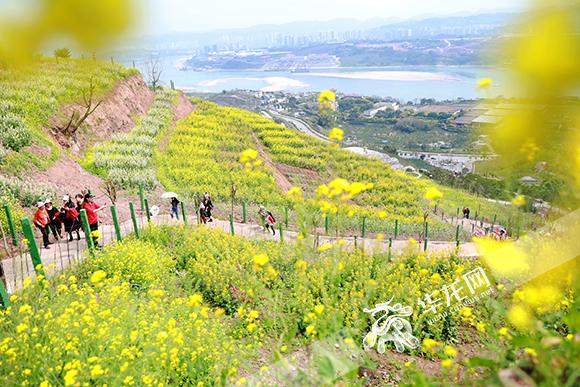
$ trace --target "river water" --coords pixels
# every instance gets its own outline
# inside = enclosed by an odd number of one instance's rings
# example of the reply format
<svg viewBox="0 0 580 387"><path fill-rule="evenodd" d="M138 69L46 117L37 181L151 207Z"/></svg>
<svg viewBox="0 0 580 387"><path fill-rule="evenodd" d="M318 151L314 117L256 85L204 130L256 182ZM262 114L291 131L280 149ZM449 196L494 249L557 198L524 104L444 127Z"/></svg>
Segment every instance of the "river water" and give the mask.
<svg viewBox="0 0 580 387"><path fill-rule="evenodd" d="M504 84L506 77L506 72L497 68L470 66L402 66L380 67L332 68L314 69L307 73L293 73L289 71L258 71L254 70L218 71L181 71L179 67L184 57L165 57L162 62L163 68L162 80L166 85L172 80L177 88L193 92L219 92L223 90L242 89L295 92L316 91L334 89L341 93L372 96L391 97L404 101L413 101L423 98L433 98L439 100L462 98L468 99L493 95L505 94ZM488 95L477 89L477 80L486 77L493 78L493 85ZM136 66L145 74L145 59L136 60ZM132 65L132 59L128 58L121 61L126 65Z"/></svg>

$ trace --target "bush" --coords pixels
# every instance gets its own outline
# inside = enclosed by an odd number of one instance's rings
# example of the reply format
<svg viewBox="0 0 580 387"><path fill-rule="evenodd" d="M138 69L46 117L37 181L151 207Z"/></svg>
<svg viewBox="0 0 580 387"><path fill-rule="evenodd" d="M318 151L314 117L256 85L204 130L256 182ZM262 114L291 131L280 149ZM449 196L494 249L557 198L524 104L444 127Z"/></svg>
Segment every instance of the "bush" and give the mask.
<svg viewBox="0 0 580 387"><path fill-rule="evenodd" d="M110 275L118 276L121 280L141 289L146 289L156 284L161 284L166 283L174 266L172 258L157 247L149 243L133 240L129 240L115 246L109 246L101 253L96 255L94 259L85 261L85 265L82 266L81 272L91 273L98 270L102 270Z"/></svg>
<svg viewBox="0 0 580 387"><path fill-rule="evenodd" d="M21 118L16 115L10 113L0 118L0 138L3 146L18 152L22 148L31 144L32 140L32 136L30 130L22 120Z"/></svg>

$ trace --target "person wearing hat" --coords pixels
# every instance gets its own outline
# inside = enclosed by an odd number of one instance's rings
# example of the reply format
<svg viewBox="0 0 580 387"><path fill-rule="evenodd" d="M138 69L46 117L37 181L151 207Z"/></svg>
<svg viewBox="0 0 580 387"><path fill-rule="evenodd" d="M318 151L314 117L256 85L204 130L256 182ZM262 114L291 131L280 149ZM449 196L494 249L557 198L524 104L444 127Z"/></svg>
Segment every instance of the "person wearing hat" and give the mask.
<svg viewBox="0 0 580 387"><path fill-rule="evenodd" d="M274 226L276 221L271 212L266 210L266 209L263 205L259 205L259 209L258 213L261 218L263 226L265 231L271 230L273 234L274 236L275 234L275 228Z"/></svg>
<svg viewBox="0 0 580 387"><path fill-rule="evenodd" d="M51 200L47 199L45 202L45 208L48 214L50 222L49 224L49 228L53 235L56 240L62 239L62 231L61 233L62 223L60 217L60 213L58 209L54 207Z"/></svg>
<svg viewBox="0 0 580 387"><path fill-rule="evenodd" d="M107 206L101 206L94 202L94 195L89 191L84 197L82 208L87 212L87 216L90 230L92 235L95 247L98 247L98 227L99 219L97 213Z"/></svg>
<svg viewBox="0 0 580 387"><path fill-rule="evenodd" d="M210 196L208 192L205 192L202 199L203 208L202 219L203 217L203 221L204 225L207 222L212 222L213 220L211 211L213 210L213 204L211 200Z"/></svg>
<svg viewBox="0 0 580 387"><path fill-rule="evenodd" d="M39 201L36 206L37 206L37 210L34 216L33 221L36 227L40 229L42 236L43 241L43 245L45 249L49 249L50 242L49 241L49 232L48 228L50 221L48 213L45 207L45 201Z"/></svg>

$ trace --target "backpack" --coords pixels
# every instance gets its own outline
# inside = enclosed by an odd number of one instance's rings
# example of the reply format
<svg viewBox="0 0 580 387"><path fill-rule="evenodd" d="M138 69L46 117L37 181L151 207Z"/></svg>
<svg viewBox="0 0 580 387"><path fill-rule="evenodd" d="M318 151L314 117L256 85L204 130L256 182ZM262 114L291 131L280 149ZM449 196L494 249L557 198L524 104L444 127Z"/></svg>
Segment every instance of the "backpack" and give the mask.
<svg viewBox="0 0 580 387"><path fill-rule="evenodd" d="M268 216L268 220L273 224L277 222L276 221L271 212L269 211L267 211Z"/></svg>

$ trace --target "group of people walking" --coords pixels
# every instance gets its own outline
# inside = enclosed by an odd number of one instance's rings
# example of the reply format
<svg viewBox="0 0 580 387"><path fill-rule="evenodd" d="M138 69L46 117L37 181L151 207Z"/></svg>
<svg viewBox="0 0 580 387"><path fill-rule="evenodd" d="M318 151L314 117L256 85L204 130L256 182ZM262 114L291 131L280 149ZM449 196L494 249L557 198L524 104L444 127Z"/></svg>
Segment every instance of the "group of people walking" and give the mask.
<svg viewBox="0 0 580 387"><path fill-rule="evenodd" d="M99 219L98 212L107 206L95 203L93 194L88 190L86 193L79 193L73 197L67 194L63 196L60 208L55 207L51 199L39 201L36 205L37 209L32 221L42 234L42 241L44 249L50 249L50 245L54 243L49 240L51 232L56 242L68 237L68 241L74 241L73 233L79 241L82 227L80 214L82 210L86 210L89 227L94 244L98 248L98 236ZM204 192L198 210L199 218L204 225L213 221L212 212L214 208L209 192ZM275 236L275 217L261 204L258 213L265 231L271 231ZM170 217L179 220L179 209L180 201L175 197L171 197Z"/></svg>
<svg viewBox="0 0 580 387"><path fill-rule="evenodd" d="M99 221L98 212L102 210L105 206L98 205L94 200L94 195L89 191L83 194L76 194L74 198L67 194L62 197L62 204L60 208L56 208L53 204L51 199L39 201L36 205L37 209L32 221L42 234L43 247L47 250L52 243L49 238L51 233L56 241L61 240L67 236L69 241L74 241L73 234L75 232L77 240L80 240L81 221L80 216L80 211L84 209L87 215L89 226L95 246L98 246L98 227Z"/></svg>

